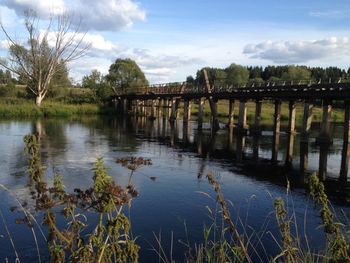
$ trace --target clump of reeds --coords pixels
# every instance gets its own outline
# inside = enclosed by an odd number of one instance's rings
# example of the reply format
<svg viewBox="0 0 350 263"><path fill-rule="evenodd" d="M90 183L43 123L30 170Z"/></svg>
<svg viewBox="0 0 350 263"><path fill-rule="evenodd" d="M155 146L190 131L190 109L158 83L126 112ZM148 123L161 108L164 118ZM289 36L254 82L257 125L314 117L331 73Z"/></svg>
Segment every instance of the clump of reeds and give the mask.
<svg viewBox="0 0 350 263"><path fill-rule="evenodd" d="M325 192L324 184L320 181L315 172L310 176L309 181L309 185L310 195L313 199L316 205L320 205L321 207L320 213L323 224L324 229L327 236L327 240L330 254L333 262L350 262L349 248L349 244L347 239L345 238L344 233L345 233L341 224L335 221L335 216L331 210L330 207L328 198Z"/></svg>
<svg viewBox="0 0 350 263"><path fill-rule="evenodd" d="M76 187L73 193L67 193L63 184L62 178L59 174L54 175L53 186L50 187L43 177L44 171L40 157L40 148L38 135L29 135L25 137L25 147L26 151L29 155L29 173L35 185L35 191L31 194L35 200L35 210L44 212L44 225L46 225L49 231L47 240L50 259L53 262L138 262L138 256L139 248L134 239L131 238L129 233L131 228L129 220L123 212L124 205L129 203L133 197L137 196L137 191L129 186L125 189L114 182L108 173L102 158L99 158L93 168L93 186L85 190ZM91 228L84 214L89 211L97 213L99 219L96 225ZM66 227L59 227L56 220L58 207L62 208L63 214L67 223ZM92 229L89 233L88 229Z"/></svg>

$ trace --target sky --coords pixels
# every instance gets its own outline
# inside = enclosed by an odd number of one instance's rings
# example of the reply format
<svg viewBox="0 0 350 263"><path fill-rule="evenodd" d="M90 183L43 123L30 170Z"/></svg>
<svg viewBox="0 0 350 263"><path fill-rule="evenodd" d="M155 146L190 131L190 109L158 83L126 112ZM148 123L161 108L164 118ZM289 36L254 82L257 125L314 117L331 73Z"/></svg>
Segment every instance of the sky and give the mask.
<svg viewBox="0 0 350 263"><path fill-rule="evenodd" d="M336 66L347 69L350 67L350 0L344 0L292 0L246 0L242 1L230 0L171 0L0 0L0 16L1 22L9 33L17 39L26 39L23 23L24 10L34 9L41 20L42 27L51 14L71 13L82 19L81 30L87 33L83 41L91 43L91 48L84 57L68 65L71 77L78 82L95 68L106 75L110 65L118 58L130 58L136 61L151 83L183 81L190 75L195 75L197 70L205 66L225 68L233 63L249 66L283 65L288 64L315 66ZM4 57L8 47L4 34L0 32L0 54Z"/></svg>

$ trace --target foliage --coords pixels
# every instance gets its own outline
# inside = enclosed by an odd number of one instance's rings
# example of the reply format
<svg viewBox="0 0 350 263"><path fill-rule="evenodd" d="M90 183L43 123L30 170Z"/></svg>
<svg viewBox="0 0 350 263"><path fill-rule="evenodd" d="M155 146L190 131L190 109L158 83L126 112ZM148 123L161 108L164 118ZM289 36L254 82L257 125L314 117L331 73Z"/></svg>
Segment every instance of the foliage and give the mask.
<svg viewBox="0 0 350 263"><path fill-rule="evenodd" d="M246 67L244 67L240 65L235 64L231 64L230 66L225 69L226 75L227 73L227 78L226 83L229 85L237 86L241 86L247 83L249 78L249 72Z"/></svg>
<svg viewBox="0 0 350 263"><path fill-rule="evenodd" d="M35 202L35 210L44 212L44 218L43 223L48 227L49 231L47 240L51 263L52 262L137 262L139 248L136 244L135 239L130 238L130 222L123 212L124 205L130 202L135 195L135 190L130 191L131 187L123 188L114 182L108 174L102 159L98 159L93 169L94 174L93 179L93 187L83 190L76 188L73 194L67 193L63 184L61 176L55 174L54 179L53 186L49 187L45 180L40 158L40 148L38 135L27 135L24 140L25 142L25 149L29 156L30 161L29 168L32 181L36 189L31 193ZM91 231L88 231L88 223L84 214L88 212L94 212L98 214L98 221ZM65 228L59 227L57 223L57 213L55 209L58 206L63 208L63 215L67 224ZM32 176L35 175L40 174L40 176Z"/></svg>
<svg viewBox="0 0 350 263"><path fill-rule="evenodd" d="M28 39L26 45L13 39L5 29L2 23L1 28L10 44L9 53L9 58L6 60L1 60L0 65L9 70L21 78L21 82L25 83L36 99L36 103L39 107L42 101L45 97L50 89L50 85L55 75L57 78L60 73L64 77L64 67L62 66L76 59L81 57L89 46L83 43L84 34L79 35L79 28L72 30L72 26L71 19L68 15L52 16L48 23L46 30L42 31L39 27L39 20L34 11L27 11L26 16L24 21L25 25L25 29L28 35ZM52 46L48 43L54 43Z"/></svg>
<svg viewBox="0 0 350 263"><path fill-rule="evenodd" d="M335 222L335 217L330 208L328 197L327 197L323 183L319 181L316 172L310 176L309 181L310 196L314 199L315 204L321 206L320 214L324 225L323 226L327 235L327 240L329 244L329 248L332 258L333 262L350 262L349 248L349 244L347 240L344 235L345 232L342 226L339 222Z"/></svg>
<svg viewBox="0 0 350 263"><path fill-rule="evenodd" d="M128 59L118 59L110 66L108 75L106 77L107 80L116 94L125 93L131 93L135 92L139 89L149 85L148 81L142 71L136 63L136 62L132 60L127 58Z"/></svg>
<svg viewBox="0 0 350 263"><path fill-rule="evenodd" d="M82 80L82 88L89 89L93 92L96 101L106 103L110 99L113 94L113 91L110 85L106 80L106 77L101 74L100 72L95 69L89 74L91 75L84 76Z"/></svg>
<svg viewBox="0 0 350 263"><path fill-rule="evenodd" d="M311 79L311 73L309 69L308 69L304 66L296 66L290 65L292 66L288 66L287 72L284 72L281 77L284 80L290 81L309 80Z"/></svg>

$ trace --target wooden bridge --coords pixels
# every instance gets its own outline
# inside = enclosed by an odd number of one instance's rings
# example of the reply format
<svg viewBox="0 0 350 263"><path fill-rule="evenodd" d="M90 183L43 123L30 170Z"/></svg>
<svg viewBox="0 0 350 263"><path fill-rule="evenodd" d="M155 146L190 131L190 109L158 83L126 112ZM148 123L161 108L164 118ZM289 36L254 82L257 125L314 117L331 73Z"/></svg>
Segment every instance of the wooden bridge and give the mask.
<svg viewBox="0 0 350 263"><path fill-rule="evenodd" d="M251 134L260 134L261 109L263 100L274 101L274 147L278 148L281 119L281 101L287 101L289 105L288 133L293 134L295 130L296 118L296 102L304 103L303 118L301 132L301 142L305 148L309 140L309 136L313 115L313 109L316 104L322 105L322 119L320 132L317 142L321 145L326 145L332 143L332 135L330 129L333 105L334 101L343 106L345 113L344 122L343 151L341 165L341 177L347 177L350 152L350 82L339 81L325 83L305 81L291 82L269 82L240 87L226 86L214 86L209 83L207 75L204 70L205 83L201 85L192 85L185 83L174 83L157 85L146 87L129 94L121 94L113 98L117 106L123 113L132 113L139 116L146 116L152 121L158 116L173 122L179 118L179 106L183 104L183 123L186 128L191 118L191 108L194 101L198 104L198 112L197 116L198 130L202 129L204 114L204 105L207 100L210 106L211 120L211 127L214 132L220 128L217 111L217 104L219 100L229 100L229 106L227 126L231 127L235 126L236 132L245 134L249 130ZM249 129L247 122L247 101L255 101L255 110L254 125ZM238 120L236 125L234 121L235 102L238 106ZM307 155L301 159L301 166L307 166ZM293 152L293 142L289 142L289 157ZM321 178L326 176L320 173ZM320 159L320 165L324 165Z"/></svg>

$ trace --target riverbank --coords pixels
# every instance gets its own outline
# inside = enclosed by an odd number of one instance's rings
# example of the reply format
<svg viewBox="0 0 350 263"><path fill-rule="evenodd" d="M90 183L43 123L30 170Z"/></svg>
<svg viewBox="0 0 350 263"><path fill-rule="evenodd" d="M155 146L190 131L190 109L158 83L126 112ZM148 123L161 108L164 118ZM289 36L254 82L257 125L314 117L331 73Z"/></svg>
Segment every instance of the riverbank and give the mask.
<svg viewBox="0 0 350 263"><path fill-rule="evenodd" d="M36 106L33 102L25 99L21 100L17 99L5 99L0 101L0 118L26 118L49 117L68 117L76 115L103 115L116 114L116 109L97 104L90 104L86 103L78 104L70 104L61 102L53 101L44 101L41 107Z"/></svg>

